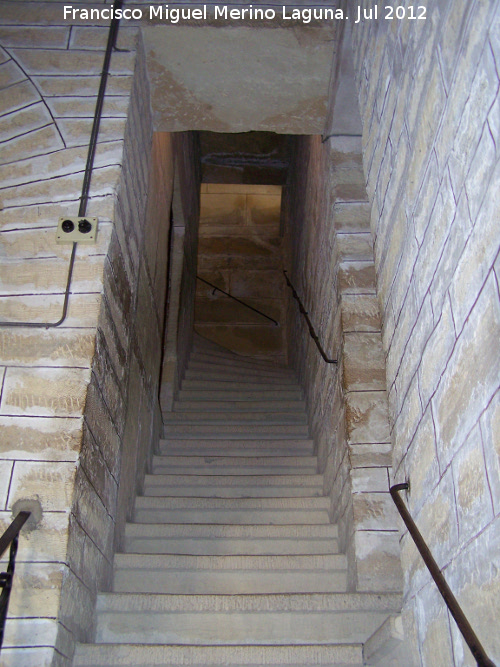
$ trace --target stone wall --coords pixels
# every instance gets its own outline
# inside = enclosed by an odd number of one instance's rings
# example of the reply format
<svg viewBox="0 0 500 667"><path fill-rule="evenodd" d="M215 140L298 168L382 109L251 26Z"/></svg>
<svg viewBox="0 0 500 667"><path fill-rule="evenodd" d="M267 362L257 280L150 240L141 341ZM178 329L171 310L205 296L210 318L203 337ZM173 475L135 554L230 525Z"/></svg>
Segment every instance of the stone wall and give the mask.
<svg viewBox="0 0 500 667"><path fill-rule="evenodd" d="M173 133L176 160L172 206L172 223L168 269L168 284L167 307L161 380L160 398L162 410L167 411L172 409L173 401L180 386L192 347L193 339L194 313L196 286L200 189L200 153L197 133Z"/></svg>
<svg viewBox="0 0 500 667"><path fill-rule="evenodd" d="M200 238L198 253L198 272L201 277L277 321L279 326L198 280L195 310L195 328L199 334L227 348L239 353L267 359L282 364L286 363L285 342L285 310L282 253L282 238L280 232L281 187L274 185L255 185L203 183L201 187Z"/></svg>
<svg viewBox="0 0 500 667"><path fill-rule="evenodd" d="M499 236L499 176L498 143L500 120L499 76L500 68L500 10L498 2L428 2L426 21L363 21L354 27L353 44L363 126L364 162L372 208L371 224L375 239L375 258L382 309L395 481L410 481L409 508L492 660L500 661L500 641L497 625L500 609L499 540L500 530L499 385L500 367ZM403 531L402 550L405 579L405 620L421 665L475 665L408 535Z"/></svg>
<svg viewBox="0 0 500 667"><path fill-rule="evenodd" d="M325 492L331 496L331 519L338 523L342 548L348 553L350 589L361 591L399 591L402 586L400 567L396 513L388 492L391 454L385 385L384 360L381 347L380 322L373 263L373 251L361 158L360 137L333 137L323 142L320 136L298 138L292 156L290 178L285 191L286 247L286 264L293 282L327 355L339 360L338 367L324 361L310 336L304 319L294 301L289 300L290 357L303 384L321 468L325 475Z"/></svg>
<svg viewBox="0 0 500 667"><path fill-rule="evenodd" d="M65 628L77 641L91 638L95 592L109 588L115 543L120 539L124 523L131 513L136 493L142 482L152 443L158 440L161 428L158 398L166 287L166 271L173 172L173 153L170 136L164 134L153 136L147 79L143 68L144 58L140 48L134 77L124 141L123 164L115 206L113 231L104 265L102 297L96 335L95 352L84 412L83 440L76 475L67 556L68 572L63 584L59 617Z"/></svg>
<svg viewBox="0 0 500 667"><path fill-rule="evenodd" d="M92 499L81 484L83 470L92 457L94 444L82 416L86 405L89 412L88 386L98 369L92 362L95 350L102 350L102 336L96 337L97 321L102 321L100 296L113 226L115 190L119 182L125 124L135 57L135 36L129 29L120 33L119 45L126 51L114 54L87 213L101 218L97 246L78 247L67 319L59 329L1 327L2 387L0 409L2 524L7 526L14 506L27 500L40 502L44 514L36 531L22 535L2 657L4 664L50 665L57 645L56 660L70 653L74 627L80 608L88 609L86 589L72 609L61 596L62 587L70 594L86 588L79 576L91 557L102 552L83 531L78 558L67 539L78 532L77 506L84 526L93 510ZM0 86L0 128L2 144L0 173L2 208L0 219L1 276L0 319L12 321L55 322L60 318L71 246L59 246L55 244L56 227L59 216L77 213L87 149L107 30L103 28L63 25L60 6L38 8L21 3L2 3ZM116 477L119 468L111 453L107 463ZM112 530L108 530L103 554L112 542ZM110 520L104 509L95 509L102 521ZM69 516L76 487L78 491L73 515ZM57 621L60 604L63 608L63 618ZM111 406L118 419L119 404ZM87 453L80 455L83 438Z"/></svg>
<svg viewBox="0 0 500 667"><path fill-rule="evenodd" d="M14 507L41 505L43 515L36 530L22 533L1 664L43 667L69 664L75 642L92 636L93 608L96 591L109 585L113 550L146 467L151 442L158 438L160 426L158 395L174 153L170 135L153 136L142 46L136 59L136 31L122 26L112 60L87 214L100 217L96 246L78 246L67 318L59 329L0 327L0 462L1 524L7 526ZM55 245L58 216L76 215L108 27L64 24L61 3L1 3L0 126L2 146L0 170L2 210L0 216L0 319L10 321L55 322L60 318L71 246Z"/></svg>

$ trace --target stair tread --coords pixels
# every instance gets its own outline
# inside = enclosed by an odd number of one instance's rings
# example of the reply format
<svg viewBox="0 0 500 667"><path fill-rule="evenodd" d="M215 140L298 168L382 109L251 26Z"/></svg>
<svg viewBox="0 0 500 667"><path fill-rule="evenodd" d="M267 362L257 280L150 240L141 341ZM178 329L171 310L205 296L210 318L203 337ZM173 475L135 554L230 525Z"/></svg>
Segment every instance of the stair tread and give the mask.
<svg viewBox="0 0 500 667"><path fill-rule="evenodd" d="M185 570L207 571L211 574L220 570L246 570L264 570L268 573L277 570L284 570L288 572L292 570L342 570L346 568L346 558L344 554L297 555L250 555L212 555L140 554L116 553L115 558L115 568L147 569L151 570L179 568Z"/></svg>
<svg viewBox="0 0 500 667"><path fill-rule="evenodd" d="M195 347L173 411L164 414L164 435L152 460L152 472L145 476L143 495L136 496L133 522L126 523L123 552L115 554L113 592L98 594L96 644L78 644L73 667L156 667L163 665L218 667L298 666L362 667L362 643L390 615L401 608L401 596L395 594L347 593L347 558L338 548L338 527L330 523L331 498L323 496L323 475L319 473L300 385L289 369L236 354L195 335Z"/></svg>
<svg viewBox="0 0 500 667"><path fill-rule="evenodd" d="M196 646L123 644L104 644L100 645L78 644L73 667L105 667L112 665L127 667L157 667L161 665L188 665L192 667L263 667L267 665L278 665L282 667L304 667L308 665L320 665L331 667L362 667L362 644L342 644L287 646L229 646L225 645L217 646L200 645Z"/></svg>
<svg viewBox="0 0 500 667"><path fill-rule="evenodd" d="M310 510L327 509L331 506L329 498L312 496L311 497L291 498L200 498L169 496L136 496L136 508L157 508L162 509L166 508L183 510L188 509L220 509L241 510L256 509L284 511L295 510Z"/></svg>
<svg viewBox="0 0 500 667"><path fill-rule="evenodd" d="M379 593L334 592L330 593L255 594L237 595L185 595L126 593L98 593L97 611L135 612L146 611L165 612L170 611L174 612L221 613L229 612L286 611L311 612L332 611L342 612L367 610L392 612L401 607L402 595L395 593Z"/></svg>

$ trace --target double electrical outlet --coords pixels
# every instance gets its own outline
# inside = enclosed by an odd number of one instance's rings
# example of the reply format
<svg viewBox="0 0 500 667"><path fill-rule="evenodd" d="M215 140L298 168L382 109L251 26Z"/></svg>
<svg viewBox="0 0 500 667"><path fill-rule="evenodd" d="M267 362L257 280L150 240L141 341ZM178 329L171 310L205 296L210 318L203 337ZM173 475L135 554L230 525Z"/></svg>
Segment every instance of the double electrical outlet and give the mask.
<svg viewBox="0 0 500 667"><path fill-rule="evenodd" d="M61 217L58 223L56 237L56 243L61 244L72 243L76 242L78 243L95 244L97 236L98 217Z"/></svg>

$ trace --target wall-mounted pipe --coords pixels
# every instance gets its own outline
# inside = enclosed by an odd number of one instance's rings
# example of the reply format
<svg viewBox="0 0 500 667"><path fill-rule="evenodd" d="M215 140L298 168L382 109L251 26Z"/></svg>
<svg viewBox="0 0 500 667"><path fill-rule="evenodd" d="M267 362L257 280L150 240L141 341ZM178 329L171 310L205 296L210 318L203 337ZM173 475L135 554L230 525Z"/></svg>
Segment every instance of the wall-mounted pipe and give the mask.
<svg viewBox="0 0 500 667"><path fill-rule="evenodd" d="M110 25L106 49L104 58L90 139L80 199L78 217L85 217L88 203L91 180L99 130L112 52L115 47L119 24L119 18L113 18ZM54 328L59 326L66 320L68 309L69 297L76 254L77 243L74 241L68 268L67 280L61 317L57 322L18 322L0 321L0 327ZM114 0L113 9L113 17L117 16L115 11L121 7L123 0Z"/></svg>

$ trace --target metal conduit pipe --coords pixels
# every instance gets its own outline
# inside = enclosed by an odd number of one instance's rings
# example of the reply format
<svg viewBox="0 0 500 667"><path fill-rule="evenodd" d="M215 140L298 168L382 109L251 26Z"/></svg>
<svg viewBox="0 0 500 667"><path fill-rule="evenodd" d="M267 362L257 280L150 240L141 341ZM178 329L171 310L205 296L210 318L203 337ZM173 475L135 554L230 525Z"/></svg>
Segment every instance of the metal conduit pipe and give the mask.
<svg viewBox="0 0 500 667"><path fill-rule="evenodd" d="M114 0L113 9L113 19L111 20L101 75L91 134L80 199L78 217L84 217L86 213L94 161L101 118L112 52L115 47L119 24L119 19L115 18L116 10L121 8L123 0ZM65 321L67 314L72 277L76 255L77 242L74 242L68 268L67 280L61 317L57 322L16 322L0 321L0 327L15 327L48 328L58 327Z"/></svg>

